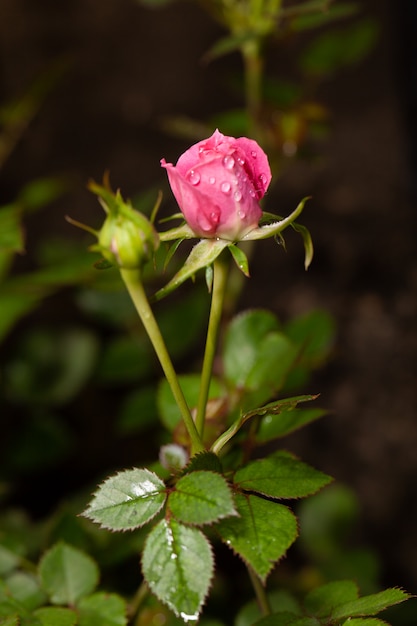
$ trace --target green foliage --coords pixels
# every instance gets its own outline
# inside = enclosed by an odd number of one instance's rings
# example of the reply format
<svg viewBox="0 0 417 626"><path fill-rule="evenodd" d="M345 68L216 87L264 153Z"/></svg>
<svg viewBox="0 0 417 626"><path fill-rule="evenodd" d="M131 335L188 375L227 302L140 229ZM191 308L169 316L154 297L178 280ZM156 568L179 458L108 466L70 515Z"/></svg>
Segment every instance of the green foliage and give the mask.
<svg viewBox="0 0 417 626"><path fill-rule="evenodd" d="M186 622L196 620L208 591L213 573L213 558L210 544L202 532L195 528L189 527L173 519L169 520L164 519L157 524L148 536L142 556L142 566L145 578L152 591L178 615Z"/></svg>

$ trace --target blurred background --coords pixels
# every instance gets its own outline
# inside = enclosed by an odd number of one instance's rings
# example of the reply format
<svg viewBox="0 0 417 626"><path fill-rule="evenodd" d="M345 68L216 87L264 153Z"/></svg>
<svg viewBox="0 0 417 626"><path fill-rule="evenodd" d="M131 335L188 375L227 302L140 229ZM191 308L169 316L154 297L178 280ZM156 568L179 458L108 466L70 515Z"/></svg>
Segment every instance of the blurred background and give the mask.
<svg viewBox="0 0 417 626"><path fill-rule="evenodd" d="M114 319L125 309L116 297L107 312L92 295L93 257L78 256L71 275L62 273L60 262L78 248L83 251L93 241L64 221L66 215L96 227L102 218L101 208L87 189L88 179L100 180L108 169L113 186L121 189L123 195L151 205L159 188L164 190L162 212L168 214L176 210L159 163L161 158L175 162L181 152L217 122L226 135L232 118L221 124L224 111L242 108L241 59L236 52L211 60L206 53L226 32L197 2L142 3L131 0L70 0L0 0L0 99L2 107L0 153L0 203L5 206L20 202L23 218L24 249L8 265L2 290L6 297L24 281L27 297L10 312L3 309L1 356L1 473L3 506L21 506L36 518L49 514L58 503L114 469L148 461L147 431L129 431L129 417L118 432L113 415L136 375L148 385L148 374L129 370L124 381L109 373L108 354L100 342L114 336ZM311 230L316 254L308 273L304 271L302 245L296 234L288 235L286 252L273 242L258 244L251 262L251 274L238 307L269 307L285 321L314 309L323 309L335 319L336 335L329 357L316 372L301 393L321 393L320 403L330 415L285 441L285 446L357 493L360 511L357 539L376 550L382 561L382 583L417 591L417 262L416 258L417 152L417 8L415 1L363 0L359 13L347 18L347 26L364 19L375 36L365 54L328 72L309 73L305 53L313 38L310 29L269 45L265 53L267 75L290 85L305 80L304 104L287 109L285 132L276 135L275 183L267 198L266 210L285 215L306 195L312 195L301 220ZM197 326L178 358L185 370L189 353L202 337ZM53 381L58 361L67 373L66 383ZM73 351L75 366L60 362ZM304 76L295 61L304 56ZM281 85L282 100L294 102ZM153 362L146 349L141 358Z"/></svg>

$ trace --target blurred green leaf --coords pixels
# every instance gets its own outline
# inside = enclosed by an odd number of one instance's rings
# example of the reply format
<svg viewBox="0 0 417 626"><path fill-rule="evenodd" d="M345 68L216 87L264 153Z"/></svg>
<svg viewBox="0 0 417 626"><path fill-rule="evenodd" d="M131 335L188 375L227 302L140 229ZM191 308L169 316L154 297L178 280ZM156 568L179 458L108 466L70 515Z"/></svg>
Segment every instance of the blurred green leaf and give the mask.
<svg viewBox="0 0 417 626"><path fill-rule="evenodd" d="M38 609L34 612L34 616L38 619L43 626L75 626L78 622L78 614L73 610L68 608L47 606Z"/></svg>
<svg viewBox="0 0 417 626"><path fill-rule="evenodd" d="M163 379L160 384L158 389L157 402L159 414L162 422L168 430L173 431L181 420L181 414L175 401L167 381ZM179 376L179 382L188 405L191 409L197 406L200 384L200 376L196 374ZM209 391L209 399L221 396L224 392L221 384L216 378L212 378Z"/></svg>
<svg viewBox="0 0 417 626"><path fill-rule="evenodd" d="M119 433L123 435L142 432L157 424L158 416L156 398L156 389L154 385L142 387L126 396L119 413L116 426Z"/></svg>
<svg viewBox="0 0 417 626"><path fill-rule="evenodd" d="M98 365L97 376L100 383L115 385L141 381L154 371L156 367L156 360L152 351L149 341L143 332L139 336L133 337L122 334L109 340L105 346L102 356Z"/></svg>
<svg viewBox="0 0 417 626"><path fill-rule="evenodd" d="M17 204L11 204L11 205L0 207L0 252L6 252L21 253L24 249L24 241L23 230L21 222L21 210Z"/></svg>
<svg viewBox="0 0 417 626"><path fill-rule="evenodd" d="M318 617L330 617L336 607L349 601L355 601L359 596L359 591L355 582L348 580L336 581L325 584L309 592L306 596L304 601L304 605L308 613Z"/></svg>
<svg viewBox="0 0 417 626"><path fill-rule="evenodd" d="M162 520L156 525L148 536L142 556L142 568L145 579L152 592L178 616L182 618L185 622L196 621L209 589L213 572L213 559L211 547L205 536L197 529L183 525L171 518Z"/></svg>
<svg viewBox="0 0 417 626"><path fill-rule="evenodd" d="M22 604L27 609L31 611L43 604L47 600L46 595L40 586L38 581L34 575L20 571L16 571L7 577L6 582L9 591L13 598Z"/></svg>
<svg viewBox="0 0 417 626"><path fill-rule="evenodd" d="M75 605L82 597L92 593L98 582L99 574L98 567L91 557L79 550L60 541L46 552L39 564L39 574L42 586L48 594L52 604Z"/></svg>
<svg viewBox="0 0 417 626"><path fill-rule="evenodd" d="M273 331L277 331L279 327L279 322L272 312L260 310L245 312L235 317L229 325L226 333L223 350L224 370L226 379L238 387L244 387L251 372L253 370L259 356L259 346Z"/></svg>
<svg viewBox="0 0 417 626"><path fill-rule="evenodd" d="M127 625L126 606L125 601L119 596L113 593L98 592L90 596L82 598L78 604L79 620L79 626L123 626Z"/></svg>
<svg viewBox="0 0 417 626"><path fill-rule="evenodd" d="M342 68L360 62L372 49L376 42L378 34L377 24L372 20L363 20L343 29L333 29L324 33L315 39L304 51L299 60L301 68L307 75L316 76L324 76L329 75Z"/></svg>
<svg viewBox="0 0 417 626"><path fill-rule="evenodd" d="M7 383L7 394L15 403L30 402L51 405L61 404L74 397L86 382L91 374L98 354L98 344L96 336L85 328L72 328L54 329L38 328L27 332L21 339L18 348L7 365L4 375Z"/></svg>
<svg viewBox="0 0 417 626"><path fill-rule="evenodd" d="M340 19L350 17L358 13L360 7L357 2L337 2L331 5L331 0L314 0L304 3L291 9L283 10L283 16L290 19L290 28L297 32L321 27Z"/></svg>

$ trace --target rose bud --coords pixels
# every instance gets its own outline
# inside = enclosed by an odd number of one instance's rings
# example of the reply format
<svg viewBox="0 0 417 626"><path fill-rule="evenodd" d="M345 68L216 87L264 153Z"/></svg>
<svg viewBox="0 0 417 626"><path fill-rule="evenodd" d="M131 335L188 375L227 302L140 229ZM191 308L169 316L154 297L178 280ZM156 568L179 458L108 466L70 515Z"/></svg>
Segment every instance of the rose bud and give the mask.
<svg viewBox="0 0 417 626"><path fill-rule="evenodd" d="M196 236L204 238L219 238L237 242L258 225L262 213L259 202L268 188L271 178L271 172L266 154L255 141L244 137L238 138L228 137L216 130L211 137L192 146L181 155L175 166L162 159L161 164L167 171L170 186L187 223Z"/></svg>

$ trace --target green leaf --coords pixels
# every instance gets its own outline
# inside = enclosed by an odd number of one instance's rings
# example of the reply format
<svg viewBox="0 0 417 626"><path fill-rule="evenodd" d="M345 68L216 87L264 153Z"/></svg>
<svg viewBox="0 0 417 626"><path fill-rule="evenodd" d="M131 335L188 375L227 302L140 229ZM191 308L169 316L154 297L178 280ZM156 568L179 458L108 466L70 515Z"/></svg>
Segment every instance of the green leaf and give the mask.
<svg viewBox="0 0 417 626"><path fill-rule="evenodd" d="M265 458L251 462L237 471L234 476L234 481L242 490L260 493L265 496L273 498L299 498L314 494L332 480L329 476L300 461L286 451L279 451Z"/></svg>
<svg viewBox="0 0 417 626"><path fill-rule="evenodd" d="M203 239L196 244L192 249L182 268L178 271L168 284L157 292L154 297L155 300L160 300L177 288L185 281L195 275L197 271L204 268L208 265L211 265L224 249L230 245L230 241L219 239Z"/></svg>
<svg viewBox="0 0 417 626"><path fill-rule="evenodd" d="M335 608L344 603L357 600L359 596L358 588L355 582L348 580L336 581L325 584L313 590L306 595L304 603L307 612L318 617L328 617L332 615Z"/></svg>
<svg viewBox="0 0 417 626"><path fill-rule="evenodd" d="M306 271L308 269L312 261L314 253L313 241L310 233L308 229L304 226L295 222L291 224L293 229L301 235L303 240L305 251L305 257L304 266Z"/></svg>
<svg viewBox="0 0 417 626"><path fill-rule="evenodd" d="M0 207L0 251L17 252L23 252L24 248L24 240L19 207L13 204L6 206Z"/></svg>
<svg viewBox="0 0 417 626"><path fill-rule="evenodd" d="M282 387L291 369L295 363L299 353L299 348L295 345L282 333L275 332L269 334L259 343L256 357L248 374L244 385L246 389L250 391L265 390L261 396L257 395L257 401L264 401L269 398L278 390Z"/></svg>
<svg viewBox="0 0 417 626"><path fill-rule="evenodd" d="M278 413L268 412L264 415L259 426L257 434L257 442L264 443L274 439L283 437L327 414L326 410L318 408L312 409L307 409L291 408L287 410L283 410Z"/></svg>
<svg viewBox="0 0 417 626"><path fill-rule="evenodd" d="M164 378L159 387L157 397L157 403L158 409L162 422L168 430L173 431L181 421L181 414L173 395L169 385ZM200 386L200 376L196 374L179 376L179 382L189 407L193 408L197 406ZM221 384L216 378L212 378L209 391L209 400L223 395L223 390Z"/></svg>
<svg viewBox="0 0 417 626"><path fill-rule="evenodd" d="M357 617L359 618L348 619L344 622L343 622L342 626L390 626L381 619L379 619L376 617Z"/></svg>
<svg viewBox="0 0 417 626"><path fill-rule="evenodd" d="M306 197L301 201L293 212L287 217L274 222L270 224L263 225L250 231L248 234L243 237L242 241L262 239L278 236L286 228L293 223L296 218L300 215L304 208L304 206L309 197Z"/></svg>
<svg viewBox="0 0 417 626"><path fill-rule="evenodd" d="M300 64L303 71L308 75L315 76L329 75L343 67L351 65L360 61L368 54L375 44L378 34L378 26L374 20L362 20L342 29L333 29L326 31L318 37L309 45L300 58Z"/></svg>
<svg viewBox="0 0 417 626"><path fill-rule="evenodd" d="M147 538L142 556L142 568L145 579L153 593L177 615L187 622L197 621L203 603L208 592L213 573L213 558L210 544L204 535L198 529L187 527L173 519L162 519L153 529Z"/></svg>
<svg viewBox="0 0 417 626"><path fill-rule="evenodd" d="M356 600L349 601L342 604L335 608L332 614L332 619L339 619L358 616L371 616L376 614L391 606L402 602L412 597L402 590L397 588L391 588L381 592L362 597Z"/></svg>
<svg viewBox="0 0 417 626"><path fill-rule="evenodd" d="M42 626L75 626L78 622L78 617L76 612L70 609L61 607L43 607L38 609L34 612L34 616L38 619Z"/></svg>
<svg viewBox="0 0 417 626"><path fill-rule="evenodd" d="M126 607L124 600L119 596L112 593L98 592L81 600L78 605L79 615L79 626L124 626L127 624Z"/></svg>
<svg viewBox="0 0 417 626"><path fill-rule="evenodd" d="M20 619L18 615L14 615L6 617L0 621L1 626L19 626L21 622L20 623ZM0 619L1 617L1 607L0 605Z"/></svg>
<svg viewBox="0 0 417 626"><path fill-rule="evenodd" d="M277 318L272 312L261 310L248 311L235 317L229 325L225 338L223 358L224 362L224 370L226 379L241 388L245 385L247 378L255 363L259 352L259 345L262 340L274 331L278 330L279 324Z"/></svg>
<svg viewBox="0 0 417 626"><path fill-rule="evenodd" d="M168 496L168 508L174 517L181 522L198 525L211 523L236 514L232 494L229 485L220 474L207 471L195 471L185 475L177 481L175 488Z"/></svg>
<svg viewBox="0 0 417 626"><path fill-rule="evenodd" d="M154 473L146 469L135 469L126 470L108 478L99 487L92 500L83 515L98 523L103 527L113 530L131 530L139 527L150 521L162 508L166 499L165 486L162 480Z"/></svg>
<svg viewBox="0 0 417 626"><path fill-rule="evenodd" d="M355 14L358 10L358 4L351 2L338 2L336 6L329 6L328 0L322 0L318 2L316 1L303 3L299 10L299 14L297 14L298 7L294 7L293 14L296 16L291 18L291 29L295 31L300 31L310 29L314 29L332 22L335 20L345 18ZM282 15L286 16L286 11L284 10ZM290 16L291 9L287 9Z"/></svg>
<svg viewBox="0 0 417 626"><path fill-rule="evenodd" d="M318 396L307 395L303 396L298 396L273 402L240 415L238 419L216 440L212 446L212 451L217 455L227 442L236 434L246 421L257 416L262 417L279 414L283 411L287 410L291 410L296 407L298 403L316 399Z"/></svg>
<svg viewBox="0 0 417 626"><path fill-rule="evenodd" d="M284 331L290 339L302 347L302 359L307 362L309 367L315 367L321 364L328 356L333 346L336 332L336 328L334 318L326 311L318 309L292 319L286 326Z"/></svg>
<svg viewBox="0 0 417 626"><path fill-rule="evenodd" d="M242 272L245 276L249 277L249 264L248 259L244 251L236 245L229 245L229 249L235 262L237 266Z"/></svg>
<svg viewBox="0 0 417 626"><path fill-rule="evenodd" d="M220 473L221 475L222 471L222 466L220 460L218 456L212 452L208 451L204 451L197 454L192 457L189 463L184 469L184 474L187 473L203 470Z"/></svg>
<svg viewBox="0 0 417 626"><path fill-rule="evenodd" d="M320 626L320 624L315 618L311 617L301 617L289 612L281 612L277 613L274 613L255 622L254 626Z"/></svg>
<svg viewBox="0 0 417 626"><path fill-rule="evenodd" d="M20 571L15 571L6 579L7 586L13 598L22 604L27 609L32 611L46 601L46 595L40 587L38 580L31 574Z"/></svg>
<svg viewBox="0 0 417 626"><path fill-rule="evenodd" d="M39 573L42 585L49 597L52 604L74 605L84 596L92 592L98 583L99 575L98 567L91 557L79 550L67 544L61 542L54 545L42 558L39 565Z"/></svg>
<svg viewBox="0 0 417 626"><path fill-rule="evenodd" d="M263 582L275 564L284 554L297 537L297 521L293 513L285 506L252 495L236 494L234 499L239 517L225 519L216 524L216 528L222 540L248 564L252 567Z"/></svg>

